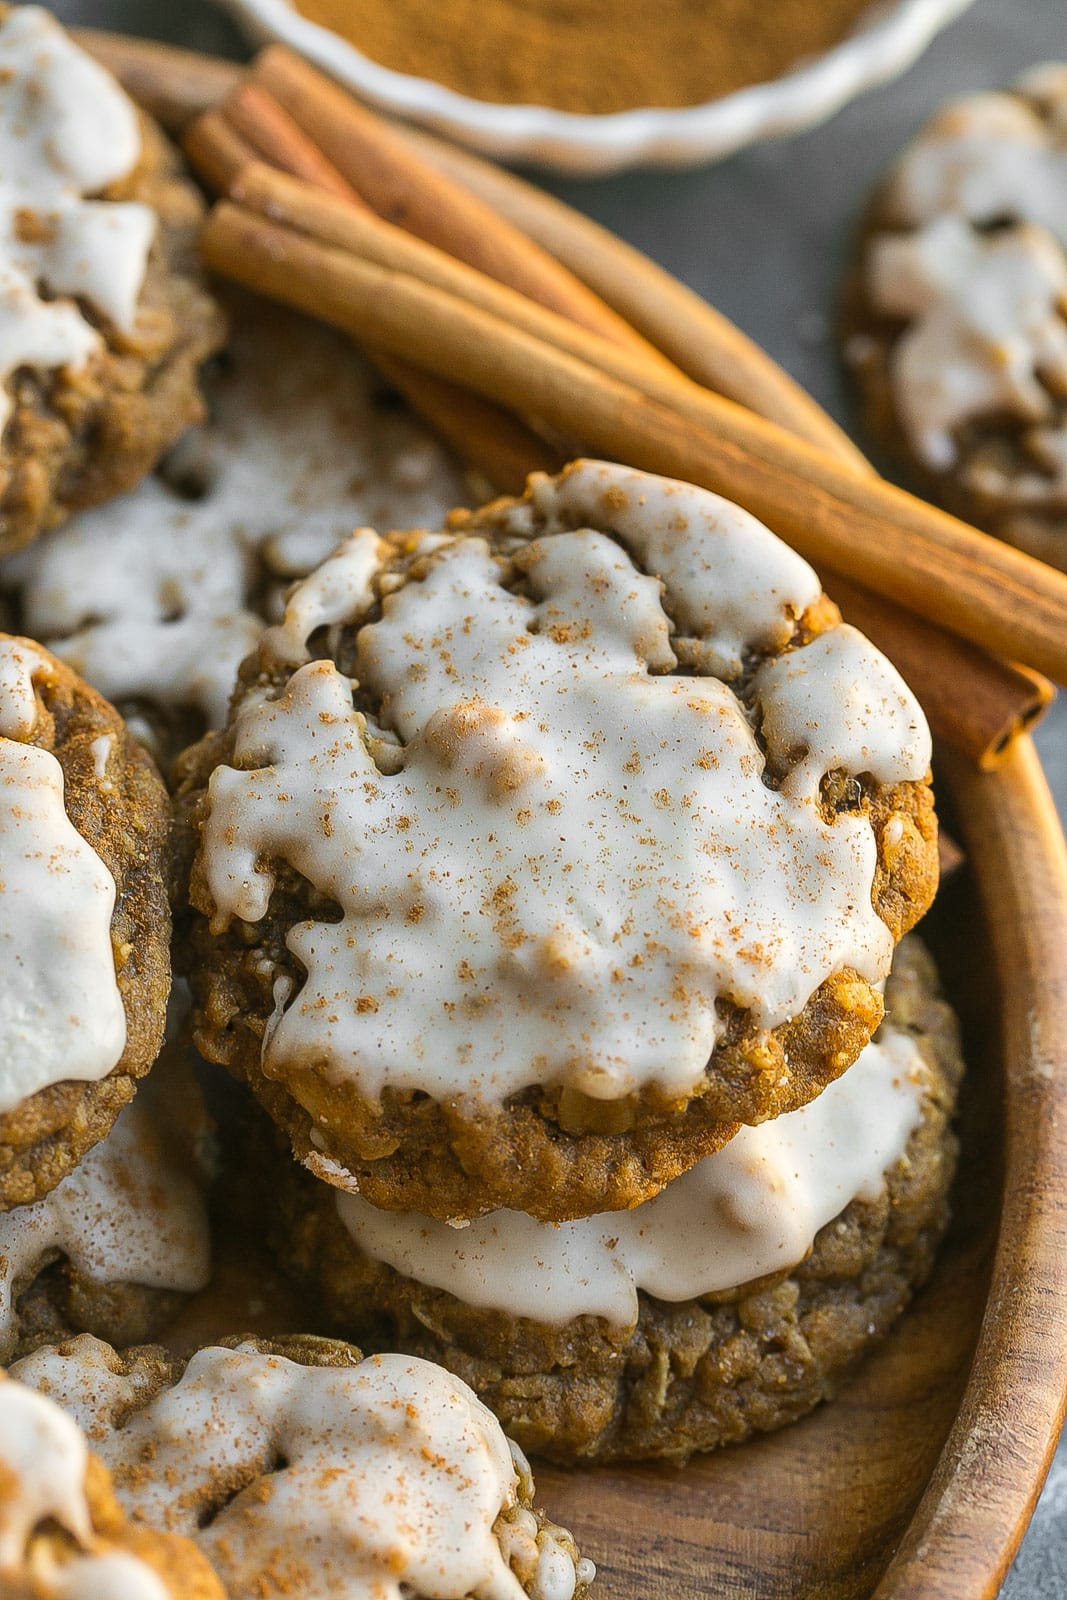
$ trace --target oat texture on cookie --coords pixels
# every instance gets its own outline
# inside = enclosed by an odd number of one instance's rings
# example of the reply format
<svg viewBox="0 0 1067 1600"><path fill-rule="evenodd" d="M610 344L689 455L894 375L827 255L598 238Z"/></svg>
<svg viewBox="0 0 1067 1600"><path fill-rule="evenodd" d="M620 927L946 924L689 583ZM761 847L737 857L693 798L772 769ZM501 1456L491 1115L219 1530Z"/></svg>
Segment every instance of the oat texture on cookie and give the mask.
<svg viewBox="0 0 1067 1600"><path fill-rule="evenodd" d="M160 1050L170 983L170 919L166 888L169 810L162 782L113 709L35 642L0 634L0 836L3 842L3 876L0 882L0 946L4 955L0 995L0 1209L37 1201L50 1191L108 1130Z"/></svg>
<svg viewBox="0 0 1067 1600"><path fill-rule="evenodd" d="M0 146L4 157L0 179L0 349L0 421L6 421L12 408L6 385L18 367L77 368L102 347L102 337L78 304L86 301L120 330L131 331L157 221L145 204L93 198L135 169L142 150L137 111L107 73L80 49L42 8L26 6L13 9L0 25Z"/></svg>
<svg viewBox="0 0 1067 1600"><path fill-rule="evenodd" d="M386 540L362 531L292 593L284 620L267 634L207 783L193 895L211 923L202 940L270 941L276 908L294 874L313 892L282 932L289 960L260 970L272 996L255 1071L301 1096L316 1122L311 1146L345 1165L336 1115L314 1116L306 1081L373 1106L396 1094L498 1117L518 1095L549 1095L596 1122L608 1105L645 1101L674 1111L709 1095L709 1064L743 1035L761 1041L766 1069L789 1083L785 1051L764 1043L824 1000L823 1081L845 1069L874 1029L895 940L929 899L928 731L916 701L890 665L855 631L836 624L810 568L743 511L702 490L588 462L462 522L448 535ZM877 898L886 876L885 824L917 871L891 913ZM728 1089L716 1104L719 1121L771 1115Z"/></svg>
<svg viewBox="0 0 1067 1600"><path fill-rule="evenodd" d="M473 1386L524 1448L559 1461L684 1457L785 1425L831 1395L853 1363L883 1337L928 1274L945 1224L956 1149L951 1124L962 1068L956 1019L939 993L932 961L912 935L899 946L886 994L888 1019L854 1065L808 1106L747 1130L635 1209L551 1225L505 1209L456 1229L427 1217L383 1211L314 1179L286 1157L265 1118L246 1127L246 1164L271 1199L265 1224L276 1260L303 1292L314 1295L332 1332L374 1347L400 1348L441 1361Z"/></svg>
<svg viewBox="0 0 1067 1600"><path fill-rule="evenodd" d="M54 1397L77 1419L114 1475L118 1496L134 1522L188 1535L208 1558L232 1600L251 1600L268 1589L316 1600L401 1600L402 1595L436 1595L445 1600L570 1600L584 1593L594 1569L578 1555L570 1535L532 1512L530 1470L490 1412L462 1382L430 1362L391 1354L362 1359L353 1347L309 1338L264 1345L252 1341L202 1349L183 1365L150 1350L120 1358L107 1346L85 1337L37 1352L14 1369L21 1381Z"/></svg>
<svg viewBox="0 0 1067 1600"><path fill-rule="evenodd" d="M734 1290L797 1265L808 1255L817 1232L855 1200L875 1200L883 1190L885 1173L900 1160L921 1117L930 1077L913 1036L886 1025L847 1072L809 1105L754 1128L744 1128L730 1141L634 1210L546 1224L518 1211L496 1211L461 1230L422 1216L381 1211L356 1195L333 1190L338 1217L357 1249L408 1278L448 1292L464 1302L516 1317L560 1325L584 1316L601 1318L616 1327L634 1327L639 1313L638 1291L673 1304Z"/></svg>

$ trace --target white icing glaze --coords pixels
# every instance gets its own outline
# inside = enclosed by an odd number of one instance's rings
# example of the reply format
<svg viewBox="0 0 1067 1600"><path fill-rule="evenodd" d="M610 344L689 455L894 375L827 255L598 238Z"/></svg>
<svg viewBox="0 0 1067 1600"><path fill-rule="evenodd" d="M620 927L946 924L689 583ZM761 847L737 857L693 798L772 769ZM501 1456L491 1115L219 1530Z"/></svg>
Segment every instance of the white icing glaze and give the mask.
<svg viewBox="0 0 1067 1600"><path fill-rule="evenodd" d="M0 1570L20 1567L29 1539L39 1524L51 1518L83 1545L92 1538L92 1525L85 1493L85 1477L88 1460L87 1445L75 1422L51 1401L16 1382L0 1382L0 1473L4 1487L0 1497Z"/></svg>
<svg viewBox="0 0 1067 1600"><path fill-rule="evenodd" d="M133 1517L196 1538L234 1600L253 1600L267 1581L306 1600L396 1600L415 1592L444 1600L524 1600L524 1589L510 1569L493 1526L516 1500L517 1478L507 1440L494 1417L462 1382L430 1363L400 1356L377 1356L350 1368L310 1368L250 1349L206 1349L193 1356L180 1382L110 1427L115 1392L85 1379L88 1341L42 1352L17 1369L25 1381L48 1383L54 1394L73 1393L87 1413L95 1447L115 1474L117 1494ZM550 1572L559 1600L566 1598L565 1574ZM199 1528L203 1511L219 1511Z"/></svg>
<svg viewBox="0 0 1067 1600"><path fill-rule="evenodd" d="M15 1580L33 1580L33 1594L44 1600L168 1600L167 1588L147 1564L126 1552L105 1549L94 1534L86 1489L87 1443L76 1422L53 1401L16 1381L0 1382L0 1591L7 1573ZM73 1555L61 1545L28 1547L35 1532L48 1521L58 1524L82 1549Z"/></svg>
<svg viewBox="0 0 1067 1600"><path fill-rule="evenodd" d="M171 1594L159 1575L145 1562L125 1551L113 1550L75 1558L62 1564L46 1579L48 1600L172 1600Z"/></svg>
<svg viewBox="0 0 1067 1600"><path fill-rule="evenodd" d="M102 1340L84 1333L58 1346L45 1345L11 1365L10 1374L21 1383L54 1401L70 1416L96 1449L132 1410L149 1402L157 1381L152 1367L134 1367L130 1374L121 1374L113 1348Z"/></svg>
<svg viewBox="0 0 1067 1600"><path fill-rule="evenodd" d="M929 729L913 695L891 663L855 628L844 624L816 637L806 648L788 653L760 667L754 677L754 694L762 714L762 732L769 754L778 766L790 766L781 786L785 794L816 801L823 774L838 768L854 774L869 773L877 782L891 786L914 776L916 766L929 767L932 753ZM806 746L806 754L796 760L797 746Z"/></svg>
<svg viewBox="0 0 1067 1600"><path fill-rule="evenodd" d="M1045 384L1067 388L1067 329L1060 310L1067 294L1067 261L1060 246L1043 230L1022 225L989 235L977 234L965 219L946 215L913 234L880 238L871 246L870 279L873 299L881 310L911 319L894 346L891 358L894 395L901 421L920 456L934 469L950 468L959 455L952 430L969 418L1003 409L1036 423L1055 414L1052 396Z"/></svg>
<svg viewBox="0 0 1067 1600"><path fill-rule="evenodd" d="M203 499L185 499L158 477L148 478L132 493L73 519L3 566L3 582L21 590L24 629L46 643L115 703L135 699L166 708L195 707L212 727L224 723L238 667L263 629L264 590L316 566L353 527L368 521L388 527L438 522L462 496L461 485L443 450L405 413L374 408L370 370L350 345L326 329L273 307L267 312L242 305L233 335L233 368L213 380L213 422L195 445L196 463L211 481Z"/></svg>
<svg viewBox="0 0 1067 1600"><path fill-rule="evenodd" d="M316 628L341 623L366 612L374 598L373 582L389 551L373 530L361 529L340 545L304 582L297 584L287 601L282 621L265 631L263 645L280 664L297 665L308 660L308 637Z"/></svg>
<svg viewBox="0 0 1067 1600"><path fill-rule="evenodd" d="M1067 326L1064 322L1067 269L1067 73L1046 69L1020 88L1059 112L1044 118L1022 100L1001 94L980 94L946 108L924 131L897 164L886 200L891 215L913 231L875 237L869 254L869 288L876 308L909 321L891 353L891 383L900 420L919 456L936 471L951 468L959 456L953 430L973 418L1004 410L1038 425L1056 416L1055 396L1067 391ZM1042 440L1034 440L1035 465L1062 484L1067 481L1061 462L1040 459ZM1041 476L1035 471L1025 489L1032 498L1038 494ZM982 225L1007 223L990 233L977 231Z"/></svg>
<svg viewBox="0 0 1067 1600"><path fill-rule="evenodd" d="M404 749L397 751L353 709L350 685L327 660L299 667L276 702L253 693L238 713L236 764L213 773L202 858L219 925L265 915L274 881L269 860L282 857L343 908L343 921L294 926L287 941L309 976L294 997L282 993L263 1044L268 1074L304 1062L375 1097L385 1085L495 1101L531 1083L564 1083L606 1100L651 1083L684 1094L699 1080L722 1029L715 1002L726 995L770 1028L798 1014L824 979L847 967L876 982L887 973L893 940L871 905L877 847L868 820L856 815L824 820L815 802L816 766L921 779L929 762L929 740L920 710L883 658L850 630L834 645L798 651L768 684L769 717L784 748L808 747L803 779L776 791L763 782L764 760L739 700L716 678L667 675L676 662L668 613L685 583L694 645L727 668L819 592L809 570L738 513L712 495L598 464L564 478L558 505L544 483L535 490L550 529L573 517L585 530L547 533L514 554L528 593L505 589L508 568L476 537L439 542L358 636L358 671ZM315 626L316 585L305 585L289 605L300 626L285 632L286 653ZM368 604L366 535L350 543L355 618ZM660 579L645 577L616 540L588 527L595 515L653 558ZM754 573L731 544L755 548L774 593L760 602ZM324 620L336 621L345 551L332 559ZM702 546L730 549L720 604ZM807 723L840 688L847 665L848 695L817 735Z"/></svg>
<svg viewBox="0 0 1067 1600"><path fill-rule="evenodd" d="M1026 220L1049 230L1067 247L1067 148L1063 136L1067 129L1051 127L1020 98L1002 93L980 93L954 103L937 115L910 146L894 169L886 201L899 221L915 228L946 214L959 214L980 225L1007 219ZM1060 96L1067 101L1067 82L1059 83ZM1028 87L1025 79L1018 87L1025 93Z"/></svg>
<svg viewBox="0 0 1067 1600"><path fill-rule="evenodd" d="M21 742L30 740L36 728L38 713L34 684L35 677L47 668L46 658L30 642L7 637L0 640L0 738Z"/></svg>
<svg viewBox="0 0 1067 1600"><path fill-rule="evenodd" d="M665 588L664 608L676 628L675 650L686 640L685 665L717 677L732 678L739 673L745 653L781 649L790 641L793 621L820 598L820 583L809 565L748 512L724 498L689 484L586 460L555 478L539 473L531 481L529 502L519 502L504 525L527 537L589 527L611 532L624 545L640 568L661 578Z"/></svg>
<svg viewBox="0 0 1067 1600"><path fill-rule="evenodd" d="M8 1111L42 1087L68 1079L95 1080L104 1077L120 1059L126 1040L126 1016L117 982L110 930L116 890L111 872L70 821L65 810L63 771L55 757L39 747L16 742L31 735L35 718L32 679L42 660L31 648L11 640L0 642L0 736L0 887L0 1111Z"/></svg>
<svg viewBox="0 0 1067 1600"><path fill-rule="evenodd" d="M922 1096L928 1077L912 1036L886 1026L846 1073L807 1106L756 1127L744 1127L734 1139L636 1209L550 1225L516 1211L501 1211L474 1221L462 1232L420 1215L381 1212L356 1195L336 1193L340 1221L362 1251L408 1277L453 1294L468 1304L561 1325L583 1315L601 1316L614 1325L633 1326L638 1316L638 1289L664 1301L681 1302L732 1289L799 1263L807 1253L818 1231L856 1198L875 1199L921 1118Z"/></svg>
<svg viewBox="0 0 1067 1600"><path fill-rule="evenodd" d="M85 200L131 172L140 156L140 134L135 109L110 76L75 45L46 11L33 5L13 8L0 26L0 382L4 384L19 367L80 367L102 343L76 303L83 300L125 332L132 328L156 223L152 210L140 204ZM10 414L11 396L0 390L0 423Z"/></svg>
<svg viewBox="0 0 1067 1600"><path fill-rule="evenodd" d="M205 1200L199 1184L167 1143L150 1080L119 1118L107 1138L90 1149L79 1165L46 1198L0 1215L0 1352L11 1337L15 1326L14 1289L30 1281L38 1268L60 1252L80 1274L97 1284L126 1284L191 1293L206 1286L210 1269L210 1230Z"/></svg>
<svg viewBox="0 0 1067 1600"><path fill-rule="evenodd" d="M98 736L92 742L91 747L94 763L94 773L98 784L102 792L111 792L113 786L107 776L107 769L114 747L114 737L111 733Z"/></svg>

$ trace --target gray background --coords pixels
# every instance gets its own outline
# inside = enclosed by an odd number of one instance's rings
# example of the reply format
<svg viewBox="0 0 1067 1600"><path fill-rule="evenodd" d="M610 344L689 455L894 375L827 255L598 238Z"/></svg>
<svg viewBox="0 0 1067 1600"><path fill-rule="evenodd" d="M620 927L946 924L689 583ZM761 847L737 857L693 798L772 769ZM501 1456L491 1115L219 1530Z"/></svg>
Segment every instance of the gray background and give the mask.
<svg viewBox="0 0 1067 1600"><path fill-rule="evenodd" d="M643 249L738 322L846 424L851 421L835 358L831 311L850 226L874 178L914 130L943 100L957 93L1004 84L1031 63L1067 56L1067 0L981 0L941 37L903 79L854 103L824 127L807 134L746 151L715 167L683 173L641 172L607 180L555 180L539 175L548 188ZM240 54L240 35L209 0L51 0L62 19L148 34L220 53ZM1000 1600L1060 1600L1067 1592L1067 1442L1062 1445L1030 1529ZM1062 816L1067 816L1067 693L1037 736Z"/></svg>

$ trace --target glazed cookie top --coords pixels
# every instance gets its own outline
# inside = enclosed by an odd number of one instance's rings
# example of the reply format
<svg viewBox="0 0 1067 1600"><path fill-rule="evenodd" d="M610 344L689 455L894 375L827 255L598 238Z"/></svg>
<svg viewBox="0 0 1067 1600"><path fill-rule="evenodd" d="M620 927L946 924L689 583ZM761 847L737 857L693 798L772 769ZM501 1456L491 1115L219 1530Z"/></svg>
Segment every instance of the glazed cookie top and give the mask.
<svg viewBox="0 0 1067 1600"><path fill-rule="evenodd" d="M0 1215L0 1357L10 1348L17 1334L17 1292L40 1266L61 1253L83 1277L97 1284L128 1284L192 1294L206 1286L210 1269L210 1228L204 1189L189 1161L182 1159L174 1144L175 1117L199 1120L199 1108L190 1106L192 1085L182 1085L182 1096L160 1101L156 1070L104 1140L90 1149L75 1169L45 1198Z"/></svg>
<svg viewBox="0 0 1067 1600"><path fill-rule="evenodd" d="M152 210L142 204L92 199L135 168L141 153L138 113L117 84L71 40L48 12L38 6L12 7L0 23L0 279L0 423L11 411L5 383L19 367L78 369L103 345L100 335L78 308L82 300L121 331L131 329L157 224Z"/></svg>
<svg viewBox="0 0 1067 1600"><path fill-rule="evenodd" d="M496 1104L531 1084L558 1084L610 1101L650 1086L685 1096L701 1079L724 1026L715 1002L728 998L770 1029L798 1015L825 979L848 968L874 984L888 973L894 938L871 903L879 854L869 818L825 807L821 787L827 773L866 774L884 785L923 781L930 763L930 738L918 704L889 663L854 629L836 625L791 647L801 618L821 600L815 573L752 517L712 493L618 467L587 461L465 521L455 534L385 541L361 531L292 594L284 622L265 636L259 660L286 681L277 696L252 686L237 709L234 763L214 770L199 860L216 927L265 917L281 862L341 909L341 920L294 925L286 941L308 976L297 994L282 980L263 1050L267 1074L313 1060L372 1100L388 1087ZM309 648L318 630L335 647L348 629L344 669Z"/></svg>
<svg viewBox="0 0 1067 1600"><path fill-rule="evenodd" d="M1022 502L1067 492L1067 429L1056 401L1067 389L1067 67L1040 68L1021 80L1011 93L983 93L958 101L938 114L899 160L879 200L875 231L868 244L866 284L873 308L907 323L890 355L890 379L895 409L912 448L927 468L942 473L960 462L959 430L971 422L1007 414L1025 427L1024 443L1032 467L1011 474L1011 496ZM963 464L968 485L979 492L1002 492L1008 483L996 462L981 459Z"/></svg>
<svg viewBox="0 0 1067 1600"><path fill-rule="evenodd" d="M54 1402L14 1381L0 1382L0 1588L31 1600L171 1600L172 1592L149 1562L96 1533L89 1483L91 1465L87 1443L76 1423ZM48 1527L61 1529L67 1540L41 1536Z"/></svg>
<svg viewBox="0 0 1067 1600"><path fill-rule="evenodd" d="M267 1592L300 1594L307 1600L400 1600L405 1594L485 1600L568 1600L591 1575L588 1563L578 1563L567 1535L537 1539L522 1516L521 1491L528 1470L490 1412L461 1381L425 1360L387 1355L340 1365L310 1365L246 1344L200 1350L172 1386L114 1360L110 1348L86 1337L35 1354L16 1368L23 1379L57 1398L76 1416L115 1475L119 1497L137 1520L195 1536L234 1600ZM515 1572L530 1555L522 1542L534 1545L529 1589Z"/></svg>
<svg viewBox="0 0 1067 1600"><path fill-rule="evenodd" d="M38 714L34 690L34 674L48 670L48 661L26 641L0 636L0 845L3 861L0 913L0 1112L8 1111L42 1088L64 1080L92 1081L106 1077L122 1056L126 1041L126 1017L118 982L110 932L117 886L109 868L68 818L64 803L64 775L56 756L32 743Z"/></svg>
<svg viewBox="0 0 1067 1600"><path fill-rule="evenodd" d="M128 495L76 516L0 568L3 583L19 592L23 630L40 639L113 702L169 712L192 707L209 727L223 726L239 663L252 650L268 616L279 612L282 586L314 568L352 528L365 522L404 527L440 520L462 495L462 485L443 448L405 411L376 404L374 374L348 341L320 325L273 306L265 310L244 299L235 302L227 365L208 376L212 422L184 439L161 469Z"/></svg>
<svg viewBox="0 0 1067 1600"><path fill-rule="evenodd" d="M638 1290L665 1302L683 1302L734 1289L797 1265L807 1254L818 1231L856 1199L873 1200L883 1191L885 1173L899 1160L920 1120L929 1073L913 1035L886 1025L850 1069L807 1106L754 1128L745 1127L721 1150L706 1158L638 1208L551 1225L517 1211L500 1211L475 1220L462 1230L415 1214L383 1212L352 1193L336 1192L337 1210L345 1229L364 1254L421 1283L450 1292L465 1303L548 1324L563 1324L587 1314L627 1328L638 1321Z"/></svg>

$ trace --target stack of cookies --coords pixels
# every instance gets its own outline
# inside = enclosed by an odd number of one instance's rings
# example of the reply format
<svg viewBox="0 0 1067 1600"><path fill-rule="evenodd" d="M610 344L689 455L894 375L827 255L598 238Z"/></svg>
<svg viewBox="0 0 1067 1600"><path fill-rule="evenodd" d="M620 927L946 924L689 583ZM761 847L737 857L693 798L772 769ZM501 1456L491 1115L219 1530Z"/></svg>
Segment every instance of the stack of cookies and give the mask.
<svg viewBox="0 0 1067 1600"><path fill-rule="evenodd" d="M356 533L300 584L241 671L228 725L183 758L179 793L193 904L178 943L193 984L198 1047L247 1081L283 1138L250 1137L280 1263L319 1296L321 1326L349 1338L441 1359L486 1398L522 1445L559 1459L686 1455L792 1419L824 1397L859 1353L883 1333L926 1273L943 1224L954 1153L948 1127L960 1066L954 1031L921 947L898 943L931 903L937 874L928 731L916 701L889 663L835 612L810 568L747 513L707 492L605 463L583 462L432 533Z"/></svg>
<svg viewBox="0 0 1067 1600"><path fill-rule="evenodd" d="M179 445L162 477L115 503L204 414L196 369L222 339L222 321L191 260L203 207L165 139L43 10L0 7L0 259L4 410L0 457L0 552L24 551L5 564L4 582L18 626L52 637L65 659L13 631L0 634L0 1283L0 1357L18 1381L0 1381L0 1593L33 1600L251 1600L265 1594L434 1594L448 1600L576 1600L594 1575L567 1533L534 1511L528 1465L464 1382L417 1357L375 1356L312 1335L270 1346L235 1338L184 1358L140 1340L174 1334L175 1311L212 1281L207 1186L215 1138L180 1038L167 1039L175 859L170 796L144 744L163 755L223 714L237 664L265 624L278 585L351 526L350 503L381 493L435 505L442 452L402 418L377 417L364 364L353 358L334 385L313 381L321 412L335 401L334 440L362 421L372 483L361 484L350 452L327 487L306 446L261 521L247 514L272 447L281 458L301 428L284 409L286 362L272 386L241 372L271 416L272 443L254 406L243 411L244 447L225 435L227 418ZM274 322L262 361L279 363L279 345L314 341L298 319ZM129 720L75 672L73 662L124 704ZM323 449L326 430L292 399L288 399ZM192 510L213 485L213 505Z"/></svg>

